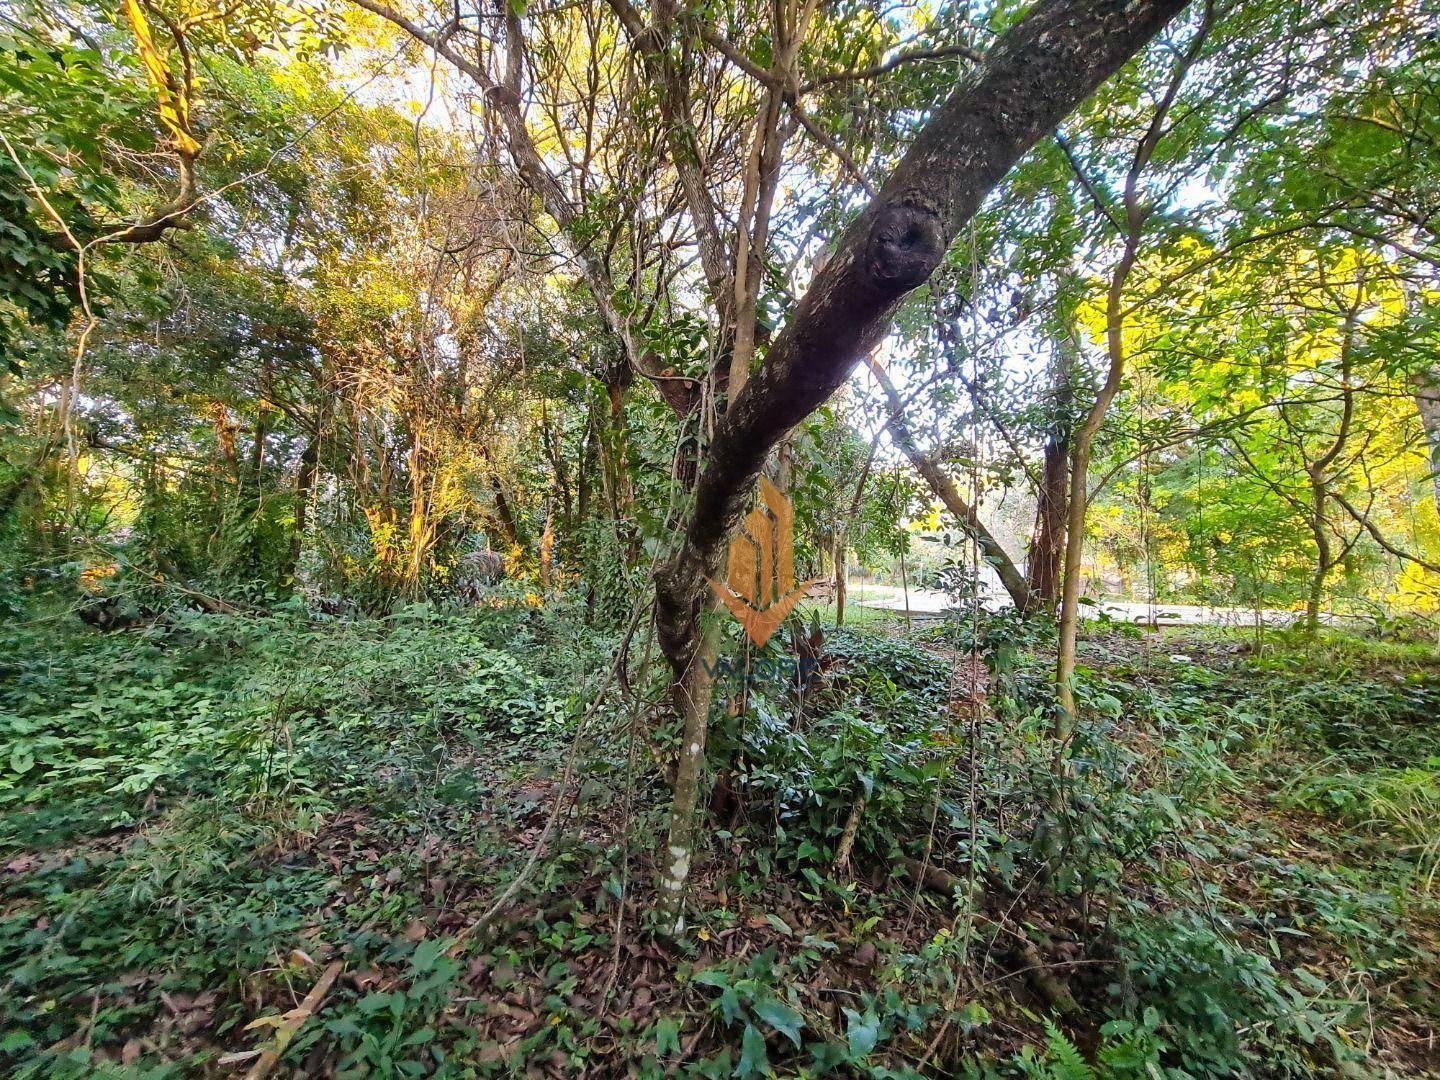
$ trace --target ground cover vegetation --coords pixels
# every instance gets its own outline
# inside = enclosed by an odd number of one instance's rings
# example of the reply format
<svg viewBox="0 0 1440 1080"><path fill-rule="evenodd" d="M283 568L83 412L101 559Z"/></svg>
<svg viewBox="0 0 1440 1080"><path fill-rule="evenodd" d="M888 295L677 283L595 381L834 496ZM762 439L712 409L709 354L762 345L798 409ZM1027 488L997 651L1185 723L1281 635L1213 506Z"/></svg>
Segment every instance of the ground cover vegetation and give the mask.
<svg viewBox="0 0 1440 1080"><path fill-rule="evenodd" d="M1378 0L1047 0L972 4L520 2L4 1L0 17L0 1069L13 1076L1418 1077L1440 1075L1440 351L1435 223L1440 205L1440 23L1426 5Z"/></svg>

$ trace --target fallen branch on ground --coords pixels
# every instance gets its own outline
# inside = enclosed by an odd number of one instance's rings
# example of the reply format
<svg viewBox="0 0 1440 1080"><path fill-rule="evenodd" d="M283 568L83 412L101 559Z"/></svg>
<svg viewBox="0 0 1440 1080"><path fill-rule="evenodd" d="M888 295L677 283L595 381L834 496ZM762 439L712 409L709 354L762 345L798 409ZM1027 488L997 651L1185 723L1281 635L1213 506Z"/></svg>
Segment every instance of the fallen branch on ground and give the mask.
<svg viewBox="0 0 1440 1080"><path fill-rule="evenodd" d="M1051 967L1041 956L1033 942L1014 924L1006 920L1000 924L1015 944L1007 951L1019 974L1024 977L1030 990L1050 1008L1059 1013L1068 1015L1079 1011L1079 1006L1067 986L1052 973ZM917 884L935 893L951 898L968 886L964 879L942 868L909 858L900 860L900 864Z"/></svg>
<svg viewBox="0 0 1440 1080"><path fill-rule="evenodd" d="M297 1007L279 1016L270 1016L258 1018L247 1025L245 1030L268 1026L275 1027L274 1046L262 1051L259 1058L246 1075L245 1080L263 1080L279 1061L285 1050L304 1022L318 1010L343 967L339 960L329 965L314 986Z"/></svg>

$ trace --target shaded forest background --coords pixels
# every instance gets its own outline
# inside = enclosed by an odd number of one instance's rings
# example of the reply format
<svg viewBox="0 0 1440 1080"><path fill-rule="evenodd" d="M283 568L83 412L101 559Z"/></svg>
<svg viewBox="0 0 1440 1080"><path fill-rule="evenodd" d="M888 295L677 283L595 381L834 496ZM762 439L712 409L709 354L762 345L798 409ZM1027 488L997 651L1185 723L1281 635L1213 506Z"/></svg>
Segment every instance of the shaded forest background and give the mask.
<svg viewBox="0 0 1440 1080"><path fill-rule="evenodd" d="M950 12L913 23L824 11L791 46L800 95L774 94L746 58L682 37L704 194L729 231L698 228L682 194L653 79L610 8L530 14L520 48L530 137L572 216L558 225L514 165L486 89L363 11L264 7L151 13L148 52L124 18L17 11L7 33L6 428L2 487L9 585L116 572L142 593L160 576L226 602L293 593L370 611L463 591L482 550L508 559L512 578L583 579L604 618L618 619L644 581L644 563L672 536L686 477L736 375L785 321L838 226L857 209L987 32ZM919 454L958 478L966 500L1008 515L1003 554L1053 599L1063 529L1065 449L1094 397L1113 337L1130 365L1095 449L1089 559L1119 574L1132 596L1285 608L1308 601L1385 614L1433 612L1436 532L1433 275L1434 43L1425 21L1389 4L1345 13L1280 5L1212 14L1190 57L1160 51L1109 84L1002 182L880 351ZM895 414L872 376L861 375L785 443L803 567L818 574L841 545L867 564L894 559L916 529L966 531L881 429ZM715 241L735 291L712 297L704 249ZM756 341L736 340L734 304L752 309ZM747 12L733 11L728 40L745 40ZM864 62L898 53L906 62L872 74ZM173 89L158 93L145 65L154 62Z"/></svg>

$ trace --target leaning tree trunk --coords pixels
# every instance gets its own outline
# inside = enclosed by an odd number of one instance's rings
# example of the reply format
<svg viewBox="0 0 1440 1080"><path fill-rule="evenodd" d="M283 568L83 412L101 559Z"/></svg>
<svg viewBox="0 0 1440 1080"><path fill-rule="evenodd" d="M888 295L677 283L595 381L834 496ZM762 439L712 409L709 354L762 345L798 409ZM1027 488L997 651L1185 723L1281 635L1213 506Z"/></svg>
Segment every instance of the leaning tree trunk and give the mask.
<svg viewBox="0 0 1440 1080"><path fill-rule="evenodd" d="M1023 612L1030 608L1032 600L1025 578L1009 554L980 518L977 505L970 504L962 497L953 480L933 457L921 451L903 414L903 403L885 371L872 357L870 361L871 369L886 396L889 410L888 427L895 440L917 471L964 531L975 542L985 563L994 569L1016 608Z"/></svg>
<svg viewBox="0 0 1440 1080"><path fill-rule="evenodd" d="M1124 286L1137 257L1139 234L1136 219L1131 217L1131 228L1119 263L1112 274L1107 294L1106 331L1108 362L1107 374L1083 422L1075 432L1071 454L1062 586L1057 649L1056 688L1059 709L1054 732L1062 741L1068 737L1076 717L1074 686L1078 639L1080 586L1088 499L1088 473L1095 438L1120 387L1125 365L1122 303Z"/></svg>
<svg viewBox="0 0 1440 1080"><path fill-rule="evenodd" d="M714 633L705 627L715 602L706 580L717 572L729 534L746 509L755 480L774 445L840 387L859 360L880 344L903 297L930 277L956 234L1011 167L1184 7L1187 0L1044 0L997 42L983 66L933 114L871 204L851 224L797 306L788 327L774 340L764 363L720 418L698 484L681 549L656 578L656 620L659 642L674 675L674 699L684 724L662 887L668 913L678 913L693 856L694 819L708 726L712 682L706 669Z"/></svg>

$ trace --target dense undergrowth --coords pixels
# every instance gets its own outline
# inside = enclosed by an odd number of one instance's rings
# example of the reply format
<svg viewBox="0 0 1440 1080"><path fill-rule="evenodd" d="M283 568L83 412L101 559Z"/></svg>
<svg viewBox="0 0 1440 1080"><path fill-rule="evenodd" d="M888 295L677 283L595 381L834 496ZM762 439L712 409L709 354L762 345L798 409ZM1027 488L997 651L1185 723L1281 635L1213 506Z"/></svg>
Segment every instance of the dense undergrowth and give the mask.
<svg viewBox="0 0 1440 1080"><path fill-rule="evenodd" d="M587 712L616 642L564 605L455 613L413 607L384 620L176 613L130 629L96 632L58 618L0 630L0 841L2 848L0 1050L10 1076L228 1076L277 1039L276 1025L338 960L342 971L318 1012L295 1031L279 1068L301 1075L531 1075L1208 1077L1427 1074L1440 1030L1436 816L1440 800L1440 670L1432 650L1333 636L1317 641L1193 631L1148 635L1117 627L1092 634L1082 660L1084 714L1057 769L1044 631L992 621L973 664L967 627L827 633L819 677L800 687L767 679L724 685L714 744L713 842L696 876L688 932L674 942L651 934L654 838L662 834L668 740L659 673ZM507 911L478 931L475 922L538 847L541 856Z"/></svg>

